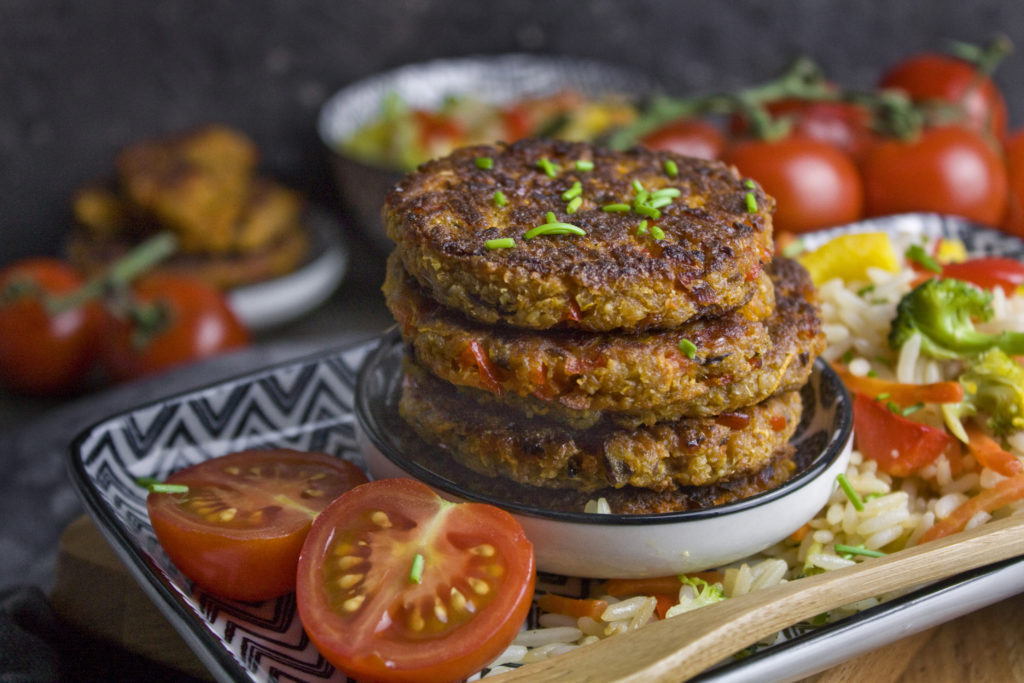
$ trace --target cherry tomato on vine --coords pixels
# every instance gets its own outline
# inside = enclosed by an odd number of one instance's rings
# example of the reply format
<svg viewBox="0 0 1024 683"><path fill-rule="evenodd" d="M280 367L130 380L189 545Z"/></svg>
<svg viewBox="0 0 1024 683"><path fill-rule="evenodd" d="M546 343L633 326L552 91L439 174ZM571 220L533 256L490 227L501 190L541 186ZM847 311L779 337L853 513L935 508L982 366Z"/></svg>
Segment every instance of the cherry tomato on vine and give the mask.
<svg viewBox="0 0 1024 683"><path fill-rule="evenodd" d="M36 258L17 262L0 271L0 382L13 391L26 394L45 395L68 393L78 388L96 360L102 315L96 303L87 303L55 314L47 310L47 302L77 290L83 285L83 280L72 266L58 259Z"/></svg>
<svg viewBox="0 0 1024 683"><path fill-rule="evenodd" d="M797 233L855 221L863 216L863 192L861 180L856 167L850 157L830 144L800 137L789 137L777 141L749 140L734 145L725 155L724 160L736 166L742 175L755 179L777 202L773 221L777 230Z"/></svg>
<svg viewBox="0 0 1024 683"><path fill-rule="evenodd" d="M989 132L1001 140L1006 137L1008 120L1007 106L1003 94L990 78L982 74L972 65L965 61L952 57L938 54L921 54L903 60L884 73L879 83L880 88L894 88L902 90L914 101L939 100L962 106L965 119L963 125L977 132Z"/></svg>
<svg viewBox="0 0 1024 683"><path fill-rule="evenodd" d="M534 551L517 521L505 511L487 504L447 502L422 483L408 479L382 479L344 493L320 514L308 535L299 560L297 603L303 627L322 655L344 673L361 680L418 681L463 680L489 663L513 641L530 608L535 580Z"/></svg>
<svg viewBox="0 0 1024 683"><path fill-rule="evenodd" d="M920 211L959 215L983 224L998 226L1003 216L1007 193L1007 174L998 151L980 134L959 126L943 126L924 129L917 138L906 142L892 138L880 139L870 147L861 165L864 182L866 213L871 216Z"/></svg>
<svg viewBox="0 0 1024 683"><path fill-rule="evenodd" d="M720 158L726 145L725 135L714 124L698 119L681 119L670 123L648 134L640 140L641 144L651 149L669 151L685 156L707 159L716 159Z"/></svg>
<svg viewBox="0 0 1024 683"><path fill-rule="evenodd" d="M279 449L264 451L245 451L207 460L171 475L163 485L188 487L186 493L149 493L146 505L155 534L168 557L184 574L211 593L223 597L247 601L270 599L294 590L300 550L314 518L340 494L368 481L360 469L348 461L323 453Z"/></svg>
<svg viewBox="0 0 1024 683"><path fill-rule="evenodd" d="M1006 212L1002 224L1003 230L1024 238L1024 130L1020 130L1011 135L1004 147L1004 153L1008 179L1008 191Z"/></svg>
<svg viewBox="0 0 1024 683"><path fill-rule="evenodd" d="M845 152L856 161L861 158L874 136L871 127L871 113L867 108L850 102L805 100L789 98L769 103L766 108L773 117L788 117L793 122L789 135L816 140L830 144ZM730 124L730 130L738 137L745 134L748 127L743 118L735 115Z"/></svg>
<svg viewBox="0 0 1024 683"><path fill-rule="evenodd" d="M234 314L220 291L195 278L168 273L153 273L139 279L132 288L132 302L127 315L109 316L103 363L115 380L126 380L162 371L171 367L247 345L249 338L248 332Z"/></svg>

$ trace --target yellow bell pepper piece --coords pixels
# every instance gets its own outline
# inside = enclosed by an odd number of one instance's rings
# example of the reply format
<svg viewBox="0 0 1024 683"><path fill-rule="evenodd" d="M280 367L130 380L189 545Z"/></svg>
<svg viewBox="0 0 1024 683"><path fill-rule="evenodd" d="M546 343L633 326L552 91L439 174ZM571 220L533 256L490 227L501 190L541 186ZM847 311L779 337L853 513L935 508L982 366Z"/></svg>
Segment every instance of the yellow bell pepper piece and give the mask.
<svg viewBox="0 0 1024 683"><path fill-rule="evenodd" d="M887 234L882 232L864 233L842 235L826 243L813 251L800 255L797 260L807 269L816 285L820 285L832 279L839 278L848 283L867 280L867 268L873 267L892 272L898 271L900 266L898 257Z"/></svg>

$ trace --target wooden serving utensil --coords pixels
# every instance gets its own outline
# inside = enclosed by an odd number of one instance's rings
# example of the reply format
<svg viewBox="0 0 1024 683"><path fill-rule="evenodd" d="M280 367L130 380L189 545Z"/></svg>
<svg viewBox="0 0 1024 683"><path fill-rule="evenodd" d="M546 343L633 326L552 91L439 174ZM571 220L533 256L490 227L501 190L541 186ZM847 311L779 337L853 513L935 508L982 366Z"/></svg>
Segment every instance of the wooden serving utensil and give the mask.
<svg viewBox="0 0 1024 683"><path fill-rule="evenodd" d="M810 576L712 604L557 656L501 675L500 680L537 682L604 681L647 683L654 681L677 682L692 677L734 653L790 625L843 605L896 590L913 587L1024 554L1024 514L1020 514L880 558L874 558L850 567Z"/></svg>

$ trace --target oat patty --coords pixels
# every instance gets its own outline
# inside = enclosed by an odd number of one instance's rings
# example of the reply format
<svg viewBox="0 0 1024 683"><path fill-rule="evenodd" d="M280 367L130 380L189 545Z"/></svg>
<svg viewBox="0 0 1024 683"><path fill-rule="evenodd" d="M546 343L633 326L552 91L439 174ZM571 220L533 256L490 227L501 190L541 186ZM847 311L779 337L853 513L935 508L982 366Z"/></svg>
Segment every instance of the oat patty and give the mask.
<svg viewBox="0 0 1024 683"><path fill-rule="evenodd" d="M590 331L672 328L695 316L718 316L740 306L754 294L762 268L772 257L771 213L775 203L761 188L723 164L641 149L623 152L600 149L589 144L525 139L515 144L464 148L445 158L426 163L403 179L389 194L383 212L384 222L404 265L436 301L489 325L499 323L531 329L570 328ZM550 222L549 211L558 222L572 224L586 234L545 234L526 239L527 230ZM486 241L511 238L512 248L487 248Z"/></svg>

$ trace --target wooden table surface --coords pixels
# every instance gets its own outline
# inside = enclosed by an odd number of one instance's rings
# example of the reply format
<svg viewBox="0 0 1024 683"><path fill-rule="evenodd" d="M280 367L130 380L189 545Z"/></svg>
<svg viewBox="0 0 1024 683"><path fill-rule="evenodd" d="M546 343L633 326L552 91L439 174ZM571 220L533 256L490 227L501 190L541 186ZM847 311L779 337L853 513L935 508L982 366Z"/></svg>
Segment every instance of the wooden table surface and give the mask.
<svg viewBox="0 0 1024 683"><path fill-rule="evenodd" d="M51 599L54 607L66 621L96 636L119 644L128 650L198 678L211 678L196 657L137 585L88 517L83 515L68 526L61 538L60 552ZM806 679L818 683L936 683L944 681L968 681L972 683L1024 681L1024 593L935 627L915 634Z"/></svg>

